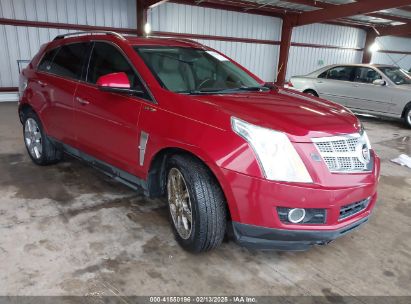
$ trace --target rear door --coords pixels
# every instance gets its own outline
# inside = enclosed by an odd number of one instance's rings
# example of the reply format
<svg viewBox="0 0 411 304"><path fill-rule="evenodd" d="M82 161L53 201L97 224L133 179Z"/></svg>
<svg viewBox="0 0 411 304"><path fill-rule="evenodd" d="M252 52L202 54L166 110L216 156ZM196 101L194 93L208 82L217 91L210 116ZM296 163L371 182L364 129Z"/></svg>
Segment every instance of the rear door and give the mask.
<svg viewBox="0 0 411 304"><path fill-rule="evenodd" d="M334 67L326 71L319 75L315 82L315 86L320 97L329 100L345 105L347 105L350 92L352 89L352 83L354 72L354 66L337 66L339 67Z"/></svg>
<svg viewBox="0 0 411 304"><path fill-rule="evenodd" d="M385 85L374 85L372 81L379 79L383 79L382 75L377 71L369 67L356 67L352 90L351 91L351 97L347 105L352 109L370 112L378 112L387 113L392 103L392 92L391 88Z"/></svg>
<svg viewBox="0 0 411 304"><path fill-rule="evenodd" d="M57 48L46 53L38 66L37 77L34 82L37 87L34 91L39 94L43 104L44 104L41 115L42 119L49 136L71 145L75 144L73 101L78 82L83 72L83 68L87 58L87 53L90 47L90 43L72 43Z"/></svg>
<svg viewBox="0 0 411 304"><path fill-rule="evenodd" d="M140 97L124 94L101 91L96 84L99 77L116 72L126 72L133 89L145 90L136 71L120 48L114 44L107 42L95 42L92 50L85 82L80 83L75 98L75 125L76 135L79 146L82 151L116 167L139 176L142 173L137 171L139 167L139 138L138 123L142 104L148 102L149 97Z"/></svg>

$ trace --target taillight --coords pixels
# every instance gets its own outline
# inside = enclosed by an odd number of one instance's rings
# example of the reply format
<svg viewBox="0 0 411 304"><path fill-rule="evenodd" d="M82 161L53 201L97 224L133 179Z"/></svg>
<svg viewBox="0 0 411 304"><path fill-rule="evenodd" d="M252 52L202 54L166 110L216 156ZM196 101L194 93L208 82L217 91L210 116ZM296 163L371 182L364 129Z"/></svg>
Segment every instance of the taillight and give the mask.
<svg viewBox="0 0 411 304"><path fill-rule="evenodd" d="M290 81L287 83L288 87L293 87L293 85L291 81Z"/></svg>
<svg viewBox="0 0 411 304"><path fill-rule="evenodd" d="M19 94L20 98L22 97L26 88L27 88L28 80L23 74L20 74L19 79Z"/></svg>

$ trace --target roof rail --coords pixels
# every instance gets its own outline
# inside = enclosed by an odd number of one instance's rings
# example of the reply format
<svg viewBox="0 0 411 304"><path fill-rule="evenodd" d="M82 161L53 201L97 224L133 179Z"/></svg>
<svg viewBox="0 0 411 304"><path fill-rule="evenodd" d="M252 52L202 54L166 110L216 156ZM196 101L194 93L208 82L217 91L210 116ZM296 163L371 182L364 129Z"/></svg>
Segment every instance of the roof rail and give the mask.
<svg viewBox="0 0 411 304"><path fill-rule="evenodd" d="M112 31L82 31L80 32L75 32L58 35L52 40L56 40L63 39L70 36L91 35L94 34L102 34L111 35L124 40L125 39L124 36L116 32Z"/></svg>

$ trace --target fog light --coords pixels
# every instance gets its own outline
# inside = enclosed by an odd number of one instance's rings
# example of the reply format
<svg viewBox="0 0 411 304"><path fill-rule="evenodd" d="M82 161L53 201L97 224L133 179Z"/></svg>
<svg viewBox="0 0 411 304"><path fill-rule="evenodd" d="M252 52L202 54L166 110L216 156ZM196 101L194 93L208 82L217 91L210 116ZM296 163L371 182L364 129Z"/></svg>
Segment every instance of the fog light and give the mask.
<svg viewBox="0 0 411 304"><path fill-rule="evenodd" d="M277 207L278 216L281 222L285 224L294 224L294 220L298 220L299 217L303 217L302 221L298 222L298 224L326 224L326 213L327 215L326 209L320 208L321 209L315 208L303 208L305 209L299 208ZM301 215L302 212L306 212L304 216ZM294 210L299 210L300 215ZM291 221L289 215L291 213Z"/></svg>
<svg viewBox="0 0 411 304"><path fill-rule="evenodd" d="M298 208L294 208L294 209L289 210L288 215L288 219L290 222L295 224L298 223L302 222L306 214L306 213L305 209Z"/></svg>

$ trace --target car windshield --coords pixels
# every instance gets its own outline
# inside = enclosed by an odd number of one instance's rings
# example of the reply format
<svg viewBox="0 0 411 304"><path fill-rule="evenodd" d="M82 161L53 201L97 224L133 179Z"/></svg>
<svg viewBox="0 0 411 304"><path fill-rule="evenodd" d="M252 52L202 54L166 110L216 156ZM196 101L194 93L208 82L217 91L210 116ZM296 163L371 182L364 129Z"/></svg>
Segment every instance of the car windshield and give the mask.
<svg viewBox="0 0 411 304"><path fill-rule="evenodd" d="M411 75L404 70L401 69L397 67L379 67L380 70L392 81L396 84L399 85L407 84L411 84Z"/></svg>
<svg viewBox="0 0 411 304"><path fill-rule="evenodd" d="M218 53L213 51L193 48L177 47L135 47L135 49L160 83L165 88L176 93L193 94L214 94L227 92L258 91L267 89L242 69Z"/></svg>

